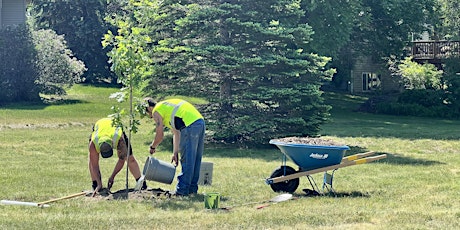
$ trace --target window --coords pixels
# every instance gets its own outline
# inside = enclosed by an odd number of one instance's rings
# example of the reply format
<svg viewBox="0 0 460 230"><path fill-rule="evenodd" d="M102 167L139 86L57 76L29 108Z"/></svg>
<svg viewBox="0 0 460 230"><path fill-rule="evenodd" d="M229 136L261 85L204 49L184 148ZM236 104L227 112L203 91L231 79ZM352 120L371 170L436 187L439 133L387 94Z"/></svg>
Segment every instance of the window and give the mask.
<svg viewBox="0 0 460 230"><path fill-rule="evenodd" d="M378 75L374 73L367 72L363 72L362 75L362 86L363 91L366 91L375 90L379 88L380 88L381 83L380 79L380 75Z"/></svg>

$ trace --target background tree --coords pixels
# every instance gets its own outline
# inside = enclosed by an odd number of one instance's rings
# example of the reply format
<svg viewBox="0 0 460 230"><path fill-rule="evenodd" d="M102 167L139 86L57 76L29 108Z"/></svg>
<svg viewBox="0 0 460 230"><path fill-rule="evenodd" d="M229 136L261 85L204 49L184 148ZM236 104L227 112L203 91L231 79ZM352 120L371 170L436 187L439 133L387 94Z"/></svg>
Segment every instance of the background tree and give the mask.
<svg viewBox="0 0 460 230"><path fill-rule="evenodd" d="M8 27L0 29L0 102L35 101L40 100L39 93L39 88L35 86L35 81L37 78L37 70L34 61L37 53L34 48L33 36L29 30L25 25L15 27Z"/></svg>
<svg viewBox="0 0 460 230"><path fill-rule="evenodd" d="M325 27L319 27L312 24L313 29L319 37L313 43L324 40L329 41L327 47L337 47L331 44L343 44L344 41L349 41L347 44L342 46L333 62L334 67L337 67L338 73L334 78L335 85L343 88L350 79L350 71L354 65L355 57L360 56L366 56L371 57L374 61L383 63L392 57L396 57L397 60L402 60L407 55L406 48L410 47L413 35L419 34L428 29L427 25L433 25L437 23L439 17L436 11L437 0L417 0L413 1L395 0L388 0L384 1L376 0L360 0L358 1L350 1L350 4L344 4L341 6L329 7L334 4L329 1L313 1L322 5L317 7L319 12L332 12L327 14L322 13L327 18L331 17L336 18L335 23L327 23L332 25ZM333 31L337 31L338 38L333 38L337 40L343 39L343 42L338 41L332 42L331 35ZM320 29L329 28L333 29L331 33L320 33ZM341 8L350 13L348 17L346 12L342 13ZM347 37L350 28L352 28L352 33ZM332 11L338 9L338 15ZM342 30L339 22L343 23ZM325 34L330 36L321 36Z"/></svg>
<svg viewBox="0 0 460 230"><path fill-rule="evenodd" d="M103 36L109 28L104 19L109 6L112 6L111 11L114 7L118 1L109 5L107 0L33 0L30 14L33 18L35 29L53 29L58 35L63 35L69 47L77 58L85 63L87 70L85 73L85 81L96 83L102 80L114 81L114 75L110 72L107 55L108 49L103 49L101 42Z"/></svg>
<svg viewBox="0 0 460 230"><path fill-rule="evenodd" d="M142 45L137 46L148 49L154 73L145 93L152 95L162 95L158 92L179 93L186 96L197 96L205 98L209 103L205 111L208 124L208 129L212 131L214 138L228 142L240 141L264 143L269 139L274 137L296 135L300 136L315 135L327 116L329 107L323 104L319 88L323 80L328 80L333 71L328 71L324 68L329 59L312 53L309 44L312 31L308 25L299 22L304 13L297 1L284 0L258 1L194 1L193 3L185 1L145 1L130 1L133 13L120 19L136 28L129 33L147 33L151 39L147 46ZM115 37L118 44L125 40L126 34ZM150 29L138 31L137 27ZM112 56L115 64L116 56Z"/></svg>
<svg viewBox="0 0 460 230"><path fill-rule="evenodd" d="M357 51L367 55L371 55L376 60L380 60L383 58L388 58L392 55L401 58L405 57L405 47L408 47L414 33L420 33L427 29L427 25L436 23L439 17L435 11L436 7L436 0L417 0L413 1L393 0L382 1L378 0L363 0L362 3L364 8L362 13L371 17L371 23L367 26L362 27L357 29L353 35L358 43L357 47Z"/></svg>
<svg viewBox="0 0 460 230"><path fill-rule="evenodd" d="M353 33L369 26L371 19L370 15L362 13L366 10L362 4L362 0L337 0L335 1L323 0L317 1L301 1L301 7L306 13L301 22L307 23L311 26L314 32L312 35L311 47L313 52L333 58L329 66L336 69L337 71L333 78L333 82L335 86L343 89L347 87L347 83L350 79L350 73L354 63L352 51L357 49L352 45L357 45L357 41Z"/></svg>
<svg viewBox="0 0 460 230"><path fill-rule="evenodd" d="M441 24L436 27L440 30L435 32L440 33L440 35L445 38L451 40L460 40L460 2L456 0L438 0L439 4L439 10L441 14Z"/></svg>
<svg viewBox="0 0 460 230"><path fill-rule="evenodd" d="M354 29L360 26L363 27L365 23L369 23L370 19L364 17L363 11L362 0L338 0L334 1L324 0L319 0L315 1L301 1L302 9L306 12L304 17L301 20L311 26L314 32L311 36L312 40L311 45L312 49L317 53L331 57L334 59L340 57L340 51L350 43L353 39L352 34L353 36Z"/></svg>

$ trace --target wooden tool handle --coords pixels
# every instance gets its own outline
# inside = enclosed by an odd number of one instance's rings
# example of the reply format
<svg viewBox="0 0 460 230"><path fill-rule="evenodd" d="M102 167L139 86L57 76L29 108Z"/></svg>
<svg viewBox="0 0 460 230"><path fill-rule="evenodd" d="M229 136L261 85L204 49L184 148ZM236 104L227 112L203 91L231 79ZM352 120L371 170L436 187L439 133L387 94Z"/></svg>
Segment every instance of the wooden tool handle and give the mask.
<svg viewBox="0 0 460 230"><path fill-rule="evenodd" d="M85 195L88 193L86 192L82 192L78 193L66 196L59 198L57 198L45 201L38 203L38 207L39 206L49 203L61 200L68 199L80 196Z"/></svg>

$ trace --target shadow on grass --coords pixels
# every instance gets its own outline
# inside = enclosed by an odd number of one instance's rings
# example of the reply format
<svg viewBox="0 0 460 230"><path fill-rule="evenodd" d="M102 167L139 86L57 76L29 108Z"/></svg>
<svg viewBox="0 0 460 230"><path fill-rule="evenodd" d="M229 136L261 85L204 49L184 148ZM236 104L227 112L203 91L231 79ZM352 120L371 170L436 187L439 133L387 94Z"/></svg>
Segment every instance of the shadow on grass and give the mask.
<svg viewBox="0 0 460 230"><path fill-rule="evenodd" d="M6 109L17 110L42 110L49 106L56 105L64 105L83 104L88 103L90 102L80 100L70 99L49 99L39 102L29 102L11 103L3 105L1 106Z"/></svg>
<svg viewBox="0 0 460 230"><path fill-rule="evenodd" d="M194 194L194 195L183 197L175 197L173 196L169 199L163 200L159 200L159 199L154 201L153 204L156 208L159 208L165 210L181 210L193 208L194 210L199 211L205 210L210 211L217 211L222 209L205 209L204 202L205 196L202 194ZM221 196L220 199L221 204L223 202L228 201L228 198Z"/></svg>
<svg viewBox="0 0 460 230"><path fill-rule="evenodd" d="M266 147L268 148L250 149L234 149L227 147L226 148L211 146L205 149L204 157L221 158L245 158L260 159L269 162L277 161L282 163L283 154L277 147L271 146ZM407 165L417 165L430 166L444 163L437 161L426 160L407 157L391 153L381 152L375 152L373 156L377 156L382 154L386 154L388 156L386 158L369 163L378 164ZM346 151L344 157L360 153L365 153L371 150L357 146L349 146L350 150ZM292 163L288 158L287 163Z"/></svg>
<svg viewBox="0 0 460 230"><path fill-rule="evenodd" d="M369 194L365 194L359 191L345 192L331 192L320 194L319 192L309 189L303 189L301 190L305 193L304 194L296 195L299 197L312 197L323 196L337 198L347 197L354 198L364 197L367 198L371 196Z"/></svg>
<svg viewBox="0 0 460 230"><path fill-rule="evenodd" d="M329 124L325 124L323 127L322 135L326 136L330 135L340 137L359 137L382 138L394 138L410 140L424 139L443 140L455 140L459 138L459 134L452 127L460 125L459 120L454 120L435 118L412 117L406 116L377 115L371 114L355 113L349 112L351 113L341 114L333 117Z"/></svg>
<svg viewBox="0 0 460 230"><path fill-rule="evenodd" d="M376 163L384 163L396 165L417 165L430 166L440 164L444 164L443 162L437 161L425 160L408 157L406 157L399 155L390 153L380 152L375 152L374 156L381 155L381 154L385 154L388 156L384 159L383 159L373 162ZM346 152L345 156L349 156L354 154L367 152L368 150L364 148L357 146L349 146L350 150Z"/></svg>
<svg viewBox="0 0 460 230"><path fill-rule="evenodd" d="M284 154L274 145L268 144L263 146L253 147L242 147L237 144L226 144L206 143L203 157L216 158L231 158L236 159L240 158L242 159L246 158L263 160L267 162L278 162L282 163L283 157ZM375 156L383 154L387 154L387 158L372 162L370 163L377 164L384 163L396 165L417 165L430 166L444 163L437 161L432 161L401 156L393 153L377 152L373 155ZM360 153L364 153L370 151L369 149L358 146L354 146L348 145L351 150L346 151L344 157ZM164 140L159 148L161 152L162 150L170 151L172 148L172 136L165 136ZM151 141L145 141L144 144L147 148ZM287 162L292 163L288 158Z"/></svg>
<svg viewBox="0 0 460 230"><path fill-rule="evenodd" d="M438 161L426 160L413 158L401 156L399 155L386 153L387 154L387 158L379 161L379 162L384 163L386 163L396 165L412 165L431 166L441 164L445 164L445 163ZM383 154L385 154L384 153L380 153Z"/></svg>
<svg viewBox="0 0 460 230"><path fill-rule="evenodd" d="M342 192L328 193L324 195L329 197L344 198L342 197L357 198L362 197L367 198L371 196L368 194L363 193L359 191L353 191L349 192Z"/></svg>
<svg viewBox="0 0 460 230"><path fill-rule="evenodd" d="M188 196L175 196L168 191L160 188L150 188L146 190L136 191L132 188L127 191L126 189L122 189L115 192L111 192L104 188L99 192L99 199L104 200L135 200L143 202L152 202L155 207L160 208L166 210L180 210L194 208L198 211L204 209L204 203L205 195L203 194L195 194ZM219 198L221 202L225 202L229 199L223 196ZM196 203L202 204L203 206L198 206L201 208L196 208Z"/></svg>

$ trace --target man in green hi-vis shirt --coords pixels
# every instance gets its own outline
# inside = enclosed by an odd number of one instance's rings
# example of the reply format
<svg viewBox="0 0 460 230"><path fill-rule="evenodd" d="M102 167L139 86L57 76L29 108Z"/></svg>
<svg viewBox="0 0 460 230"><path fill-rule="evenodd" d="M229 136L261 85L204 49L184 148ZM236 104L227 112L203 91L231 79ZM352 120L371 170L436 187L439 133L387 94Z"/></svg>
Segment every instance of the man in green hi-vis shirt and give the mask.
<svg viewBox="0 0 460 230"><path fill-rule="evenodd" d="M156 149L163 139L165 127L171 129L173 136L173 152L172 161L177 167L179 160L178 154L181 153L180 159L182 171L178 177L178 183L176 187L175 195L180 196L187 196L190 194L196 194L198 190L198 183L204 146L205 128L205 123L203 117L197 109L190 103L181 99L168 99L157 103L151 98L144 98L147 104L146 111L150 117L154 119L156 126L154 139L151 144L149 149L151 154L155 153Z"/></svg>
<svg viewBox="0 0 460 230"><path fill-rule="evenodd" d="M113 149L116 148L117 152L118 160L112 173L108 180L108 189L110 190L114 182L115 177L123 167L128 154L128 145L130 146L129 140L121 127L113 127L111 118L104 118L97 121L94 126L89 142L89 169L92 181L92 186L94 190L93 196L95 196L102 187L101 173L99 167L99 154L104 158L110 158L113 154ZM141 174L138 163L132 152L132 147L128 159L128 167L131 173L137 181L141 176ZM143 183L142 189L148 189L145 180Z"/></svg>

